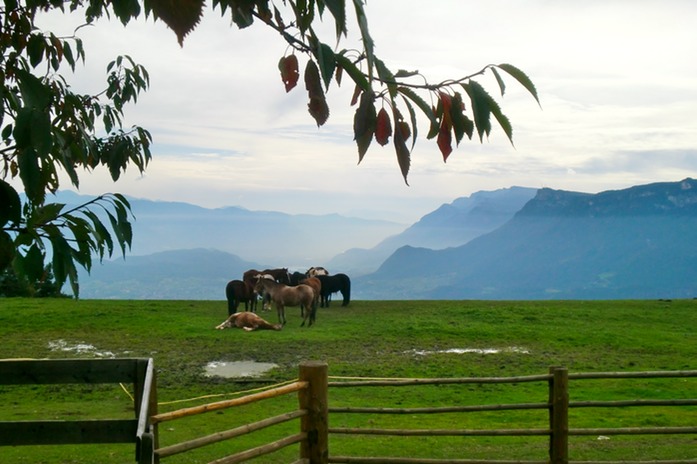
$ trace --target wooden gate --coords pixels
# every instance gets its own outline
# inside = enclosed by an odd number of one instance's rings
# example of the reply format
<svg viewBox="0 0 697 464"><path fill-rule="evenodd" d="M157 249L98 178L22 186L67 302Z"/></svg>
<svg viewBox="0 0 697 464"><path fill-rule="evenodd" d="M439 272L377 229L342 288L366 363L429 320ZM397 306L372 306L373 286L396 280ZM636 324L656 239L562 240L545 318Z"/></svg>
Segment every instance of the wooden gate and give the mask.
<svg viewBox="0 0 697 464"><path fill-rule="evenodd" d="M155 462L154 450L157 445L157 426L150 422L149 417L157 412L155 372L152 359L127 358L123 359L73 359L51 360L0 360L0 385L65 384L129 383L133 385L135 394L135 419L125 419L77 420L73 421L59 420L0 421L0 446L75 444L102 443L135 443L135 460L140 464L151 464Z"/></svg>

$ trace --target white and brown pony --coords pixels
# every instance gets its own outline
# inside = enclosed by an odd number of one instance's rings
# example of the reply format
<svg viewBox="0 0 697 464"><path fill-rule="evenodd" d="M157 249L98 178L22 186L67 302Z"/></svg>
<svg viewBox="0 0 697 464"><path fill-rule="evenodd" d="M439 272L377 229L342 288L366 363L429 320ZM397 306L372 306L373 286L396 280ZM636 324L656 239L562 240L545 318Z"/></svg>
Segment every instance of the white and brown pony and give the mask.
<svg viewBox="0 0 697 464"><path fill-rule="evenodd" d="M241 328L246 331L251 331L263 329L270 330L282 330L282 324L272 324L263 319L255 313L245 311L232 314L222 323L215 327L216 329L223 330L223 329L236 327Z"/></svg>
<svg viewBox="0 0 697 464"><path fill-rule="evenodd" d="M285 311L285 306L300 306L303 318L302 327L309 320L308 328L314 323L316 314L316 306L312 306L315 300L314 290L310 286L302 284L294 287L279 283L272 280L259 278L255 286L255 290L259 293L264 292L268 294L276 308L279 320L282 325L286 324Z"/></svg>
<svg viewBox="0 0 697 464"><path fill-rule="evenodd" d="M329 275L329 272L323 267L311 267L311 268L307 270L305 274L306 274L307 277L316 277L322 275Z"/></svg>

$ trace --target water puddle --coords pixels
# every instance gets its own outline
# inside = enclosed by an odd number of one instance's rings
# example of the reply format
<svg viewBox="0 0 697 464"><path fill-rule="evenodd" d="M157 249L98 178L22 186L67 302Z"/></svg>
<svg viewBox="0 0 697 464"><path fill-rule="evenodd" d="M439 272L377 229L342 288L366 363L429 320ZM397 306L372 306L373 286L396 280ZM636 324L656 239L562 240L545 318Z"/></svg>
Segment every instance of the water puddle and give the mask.
<svg viewBox="0 0 697 464"><path fill-rule="evenodd" d="M519 347L508 347L504 348L454 348L443 350L427 351L429 350L416 350L416 349L408 351L409 353L421 356L436 354L488 354L511 353L529 354L529 350Z"/></svg>
<svg viewBox="0 0 697 464"><path fill-rule="evenodd" d="M52 351L72 352L81 355L89 355L100 358L113 358L117 355L110 351L100 351L95 346L83 342L71 343L64 340L48 341L48 348Z"/></svg>
<svg viewBox="0 0 697 464"><path fill-rule="evenodd" d="M217 376L227 378L240 378L257 377L268 372L279 365L272 363L264 363L253 361L241 361L225 362L215 361L208 363L205 367L205 375L209 377Z"/></svg>

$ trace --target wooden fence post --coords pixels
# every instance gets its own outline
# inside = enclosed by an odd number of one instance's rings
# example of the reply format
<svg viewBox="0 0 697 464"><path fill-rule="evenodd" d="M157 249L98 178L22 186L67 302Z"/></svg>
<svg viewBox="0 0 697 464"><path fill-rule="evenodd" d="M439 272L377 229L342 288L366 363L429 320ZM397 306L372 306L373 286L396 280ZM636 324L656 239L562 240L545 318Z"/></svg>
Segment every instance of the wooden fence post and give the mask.
<svg viewBox="0 0 697 464"><path fill-rule="evenodd" d="M551 464L568 464L568 407L569 403L568 382L568 369L561 367L550 367L551 378L549 384L550 422L550 444L549 455Z"/></svg>
<svg viewBox="0 0 697 464"><path fill-rule="evenodd" d="M299 391L299 397L300 409L306 409L309 413L301 418L301 431L307 433L307 439L300 443L300 458L309 460L310 464L326 464L328 459L328 367L326 363L320 362L303 362L299 368L299 380L309 382L308 388Z"/></svg>

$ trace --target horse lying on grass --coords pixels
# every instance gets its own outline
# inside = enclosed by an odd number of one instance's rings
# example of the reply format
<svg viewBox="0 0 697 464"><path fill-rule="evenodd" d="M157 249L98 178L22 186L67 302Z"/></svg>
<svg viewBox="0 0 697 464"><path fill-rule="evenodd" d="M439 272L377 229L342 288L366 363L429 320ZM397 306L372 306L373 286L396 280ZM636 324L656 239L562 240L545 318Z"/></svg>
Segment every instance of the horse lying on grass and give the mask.
<svg viewBox="0 0 697 464"><path fill-rule="evenodd" d="M285 325L286 321L285 314L285 306L300 306L303 317L302 328L309 318L308 328L314 323L316 315L315 295L314 290L310 286L302 284L292 287L267 279L259 278L255 286L255 290L259 293L264 292L268 294L276 307L279 323Z"/></svg>
<svg viewBox="0 0 697 464"><path fill-rule="evenodd" d="M251 312L239 312L231 315L222 323L215 327L220 330L231 328L235 327L244 329L246 331L252 331L260 329L273 330L282 330L282 324L272 324L263 319L256 314Z"/></svg>

